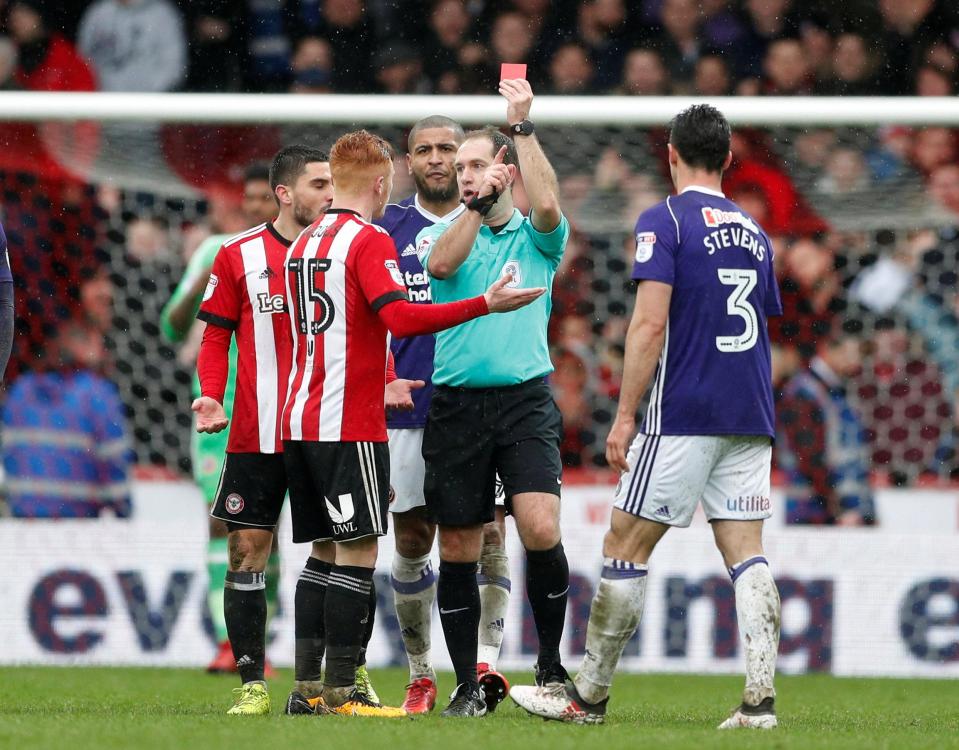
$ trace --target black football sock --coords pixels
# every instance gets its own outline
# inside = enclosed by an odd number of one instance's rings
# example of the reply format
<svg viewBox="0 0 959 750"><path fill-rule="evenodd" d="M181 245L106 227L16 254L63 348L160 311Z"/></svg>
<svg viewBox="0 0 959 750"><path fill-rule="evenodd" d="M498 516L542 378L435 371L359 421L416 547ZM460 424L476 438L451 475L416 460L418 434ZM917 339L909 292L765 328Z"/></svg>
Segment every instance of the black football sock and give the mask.
<svg viewBox="0 0 959 750"><path fill-rule="evenodd" d="M561 542L551 549L542 551L527 551L526 582L528 600L531 606L539 641L538 665L542 667L560 663L560 645L565 623L569 584L569 567L563 546Z"/></svg>
<svg viewBox="0 0 959 750"><path fill-rule="evenodd" d="M224 589L224 613L228 634L239 673L244 684L251 682L264 680L266 615L265 572L236 572L228 571L225 578Z"/></svg>
<svg viewBox="0 0 959 750"><path fill-rule="evenodd" d="M369 604L369 611L366 619L364 636L358 658L357 666L365 666L366 662L367 649L373 633L375 622L375 616L377 604L377 594L374 580L371 582Z"/></svg>
<svg viewBox="0 0 959 750"><path fill-rule="evenodd" d="M327 667L324 683L327 688L354 686L358 654L363 642L365 628L362 622L368 615L373 568L334 565L330 574L330 580L325 602Z"/></svg>
<svg viewBox="0 0 959 750"><path fill-rule="evenodd" d="M310 556L296 584L294 617L295 623L295 681L312 682L321 680L322 664L325 648L325 600L332 564Z"/></svg>
<svg viewBox="0 0 959 750"><path fill-rule="evenodd" d="M437 586L437 599L447 647L456 675L457 685L466 683L474 689L477 685L476 663L478 643L478 630L481 606L478 583L476 579L477 563L460 563L441 561Z"/></svg>

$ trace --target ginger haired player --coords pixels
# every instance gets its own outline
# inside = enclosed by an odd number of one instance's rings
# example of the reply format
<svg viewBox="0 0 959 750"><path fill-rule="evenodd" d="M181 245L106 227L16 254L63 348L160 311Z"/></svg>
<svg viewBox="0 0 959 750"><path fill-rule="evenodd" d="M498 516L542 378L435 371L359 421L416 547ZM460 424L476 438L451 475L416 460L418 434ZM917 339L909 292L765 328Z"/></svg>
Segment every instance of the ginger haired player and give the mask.
<svg viewBox="0 0 959 750"><path fill-rule="evenodd" d="M508 289L509 276L499 279L481 295L441 305L418 305L410 302L393 241L386 231L370 222L382 215L393 187L393 150L383 139L363 130L342 135L330 150L330 162L335 191L333 204L324 216L303 232L290 249L286 263L286 296L293 329L293 363L282 419L284 457L289 478L294 542L335 543L335 561L327 570L312 556L304 573L329 576L325 593L301 604L324 614L326 630L326 672L320 696L291 695L288 705L308 706L347 715L406 717L405 710L374 704L355 690L354 675L369 608L369 595L380 537L386 533L389 489L389 461L384 403L388 355L387 334L403 337L432 333L490 313L507 312L531 303L545 292L544 288Z"/></svg>

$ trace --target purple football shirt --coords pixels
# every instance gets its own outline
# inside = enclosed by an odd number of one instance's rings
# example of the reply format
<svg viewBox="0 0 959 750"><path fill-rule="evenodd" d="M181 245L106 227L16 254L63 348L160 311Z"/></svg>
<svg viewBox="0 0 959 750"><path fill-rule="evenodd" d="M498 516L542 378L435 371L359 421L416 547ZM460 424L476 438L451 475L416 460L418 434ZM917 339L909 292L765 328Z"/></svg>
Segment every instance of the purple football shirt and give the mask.
<svg viewBox="0 0 959 750"><path fill-rule="evenodd" d="M783 314L777 282L774 274L771 240L753 219L720 193L695 185L644 212L636 223L636 251L632 279L664 282L673 286L663 351L655 373L643 433L658 435L774 435L774 413L767 317Z"/></svg>
<svg viewBox="0 0 959 750"><path fill-rule="evenodd" d="M449 222L465 209L462 205L446 216L439 217L422 208L414 195L396 204L387 204L383 217L374 222L388 231L396 245L400 268L412 302L429 304L432 300L429 281L415 251L415 238L420 231L438 222ZM414 409L408 412L392 411L387 413L387 427L391 429L425 428L433 388L432 381L435 342L433 334L400 339L392 338L390 344L398 377L413 380L424 380L428 386L413 392Z"/></svg>

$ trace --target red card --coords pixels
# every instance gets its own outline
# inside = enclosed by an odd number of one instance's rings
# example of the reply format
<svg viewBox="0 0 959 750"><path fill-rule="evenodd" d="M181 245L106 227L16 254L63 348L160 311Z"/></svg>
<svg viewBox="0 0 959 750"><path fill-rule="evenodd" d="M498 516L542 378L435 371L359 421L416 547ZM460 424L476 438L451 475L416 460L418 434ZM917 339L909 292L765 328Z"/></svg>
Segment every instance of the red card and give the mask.
<svg viewBox="0 0 959 750"><path fill-rule="evenodd" d="M527 64L503 63L501 66L501 75L500 80L511 79L526 79Z"/></svg>

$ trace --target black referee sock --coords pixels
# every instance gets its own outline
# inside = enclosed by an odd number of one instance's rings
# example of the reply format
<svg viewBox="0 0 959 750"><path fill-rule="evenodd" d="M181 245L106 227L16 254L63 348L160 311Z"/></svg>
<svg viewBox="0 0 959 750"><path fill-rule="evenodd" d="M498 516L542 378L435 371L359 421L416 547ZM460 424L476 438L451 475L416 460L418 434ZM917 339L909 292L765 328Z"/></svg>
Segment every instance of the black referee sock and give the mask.
<svg viewBox="0 0 959 750"><path fill-rule="evenodd" d="M476 663L478 644L478 630L481 606L479 590L476 578L477 563L460 563L441 561L437 586L437 600L448 651L455 670L457 685L466 683L474 689L477 685Z"/></svg>
<svg viewBox="0 0 959 750"><path fill-rule="evenodd" d="M371 582L369 601L368 605L369 609L365 624L365 629L364 636L358 658L357 666L364 666L366 662L367 649L372 636L375 623L375 616L377 604L377 594L374 580Z"/></svg>
<svg viewBox="0 0 959 750"><path fill-rule="evenodd" d="M532 611L539 641L538 666L543 667L560 663L560 645L565 623L569 584L569 567L563 546L561 542L553 548L543 551L527 550L526 582L527 594Z"/></svg>
<svg viewBox="0 0 959 750"><path fill-rule="evenodd" d="M359 651L363 643L365 628L362 622L368 615L373 568L334 565L331 572L325 603L326 635L326 672L324 683L326 687L336 688L354 685Z"/></svg>
<svg viewBox="0 0 959 750"><path fill-rule="evenodd" d="M294 617L295 623L295 681L317 681L321 680L322 664L325 648L325 601L332 564L310 556L296 584Z"/></svg>
<svg viewBox="0 0 959 750"><path fill-rule="evenodd" d="M244 684L251 682L264 680L266 614L265 572L237 572L227 571L224 584L224 612L227 630L237 667Z"/></svg>

